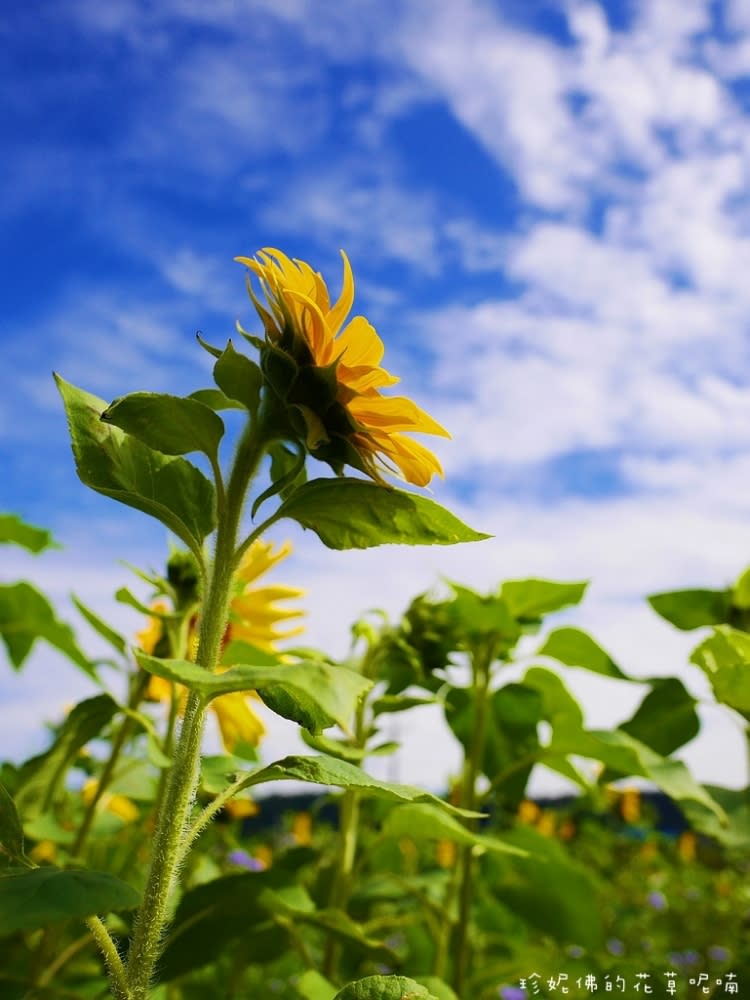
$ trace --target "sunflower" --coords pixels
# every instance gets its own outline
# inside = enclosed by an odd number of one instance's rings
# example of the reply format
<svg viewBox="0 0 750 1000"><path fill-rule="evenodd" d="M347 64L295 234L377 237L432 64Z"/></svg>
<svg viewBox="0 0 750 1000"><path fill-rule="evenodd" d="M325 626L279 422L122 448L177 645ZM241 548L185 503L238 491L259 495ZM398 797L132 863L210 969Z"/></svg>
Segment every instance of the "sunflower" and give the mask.
<svg viewBox="0 0 750 1000"><path fill-rule="evenodd" d="M302 626L280 630L279 623L305 614L301 609L280 607L277 601L298 598L304 594L303 590L281 585L254 587L254 583L271 568L290 554L292 545L285 543L274 552L274 544L258 539L244 553L236 573L234 591L230 604L229 622L223 638L223 648L231 640L242 640L268 652L276 652L276 642L297 635L304 630ZM265 732L265 727L248 702L256 695L236 691L213 699L210 705L218 724L224 748L231 754L242 744L257 746ZM145 628L136 635L140 647L152 656L164 636L163 623L159 617L152 617ZM172 695L173 683L152 675L146 697L158 701L169 701ZM163 613L168 610L165 602L155 602L152 609ZM188 644L192 650L195 644L195 626Z"/></svg>
<svg viewBox="0 0 750 1000"><path fill-rule="evenodd" d="M355 316L344 326L354 299L354 281L348 258L342 250L344 269L341 295L332 306L325 280L304 261L290 259L276 249L266 248L253 257L237 257L259 280L268 308L262 305L248 282L249 293L265 327L266 340L261 349L262 368L274 391L291 408L293 425L305 438L308 450L316 457L328 462L339 474L346 464L358 469L382 485L384 472L425 487L435 474L444 475L437 457L421 444L405 435L417 432L451 437L447 431L409 398L384 396L380 390L400 381L380 366L385 347L375 330L363 316Z"/></svg>

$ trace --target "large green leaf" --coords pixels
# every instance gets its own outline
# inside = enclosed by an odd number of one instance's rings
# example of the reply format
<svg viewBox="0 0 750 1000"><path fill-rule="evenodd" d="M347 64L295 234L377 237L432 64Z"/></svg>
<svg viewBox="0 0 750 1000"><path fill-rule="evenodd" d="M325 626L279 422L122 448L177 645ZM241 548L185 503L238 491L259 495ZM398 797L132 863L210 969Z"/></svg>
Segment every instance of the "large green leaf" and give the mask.
<svg viewBox="0 0 750 1000"><path fill-rule="evenodd" d="M663 756L667 756L694 738L699 732L700 722L695 709L696 701L687 691L681 681L672 677L651 679L651 689L631 718L617 727Z"/></svg>
<svg viewBox="0 0 750 1000"><path fill-rule="evenodd" d="M146 392L136 392L114 400L102 413L101 420L116 427L137 439L150 448L167 455L177 456L199 451L210 457L216 457L224 429L223 421L210 407L194 398Z"/></svg>
<svg viewBox="0 0 750 1000"><path fill-rule="evenodd" d="M210 699L227 693L255 690L269 707L278 714L293 720L311 731L316 732L335 724L348 728L360 698L372 686L372 682L346 668L315 661L304 661L276 666L238 664L221 673L212 673L189 661L155 658L136 650L135 655L141 667L150 673L182 684Z"/></svg>
<svg viewBox="0 0 750 1000"><path fill-rule="evenodd" d="M304 528L313 530L327 547L334 549L366 548L389 543L413 544L451 544L480 540L491 536L473 530L435 502L422 496L378 485L368 481L345 477L313 480L299 487L279 508L278 516L293 518Z"/></svg>
<svg viewBox="0 0 750 1000"><path fill-rule="evenodd" d="M54 742L48 751L28 761L22 766L19 777L19 786L15 797L17 808L24 819L32 819L44 811L55 799L65 773L82 747L99 734L118 709L117 703L107 694L101 694L82 702L75 706L60 727Z"/></svg>
<svg viewBox="0 0 750 1000"><path fill-rule="evenodd" d="M53 608L45 596L29 583L23 581L9 585L0 585L0 632L7 648L11 662L17 670L22 666L37 639L42 639L64 654L92 678L98 680L94 666L77 644L72 629L57 619Z"/></svg>
<svg viewBox="0 0 750 1000"><path fill-rule="evenodd" d="M302 1000L333 1000L338 989L327 979L314 969L308 969L299 977L294 987Z"/></svg>
<svg viewBox="0 0 750 1000"><path fill-rule="evenodd" d="M4 786L0 783L0 852L3 851L13 859L18 861L24 858L24 840L23 831L14 801Z"/></svg>
<svg viewBox="0 0 750 1000"><path fill-rule="evenodd" d="M101 415L108 405L102 400L55 377L65 405L77 471L82 482L94 490L144 512L160 520L198 556L202 556L202 541L215 527L215 498L213 486L197 468L183 458L167 456L117 428L102 422Z"/></svg>
<svg viewBox="0 0 750 1000"><path fill-rule="evenodd" d="M140 902L139 894L129 885L110 874L83 870L60 870L48 867L17 871L0 876L0 935L4 936L18 931L42 928L52 923L120 910L134 909Z"/></svg>
<svg viewBox="0 0 750 1000"><path fill-rule="evenodd" d="M0 513L0 544L17 544L36 554L51 548L60 548L59 544L55 541L49 531L29 524L13 513Z"/></svg>
<svg viewBox="0 0 750 1000"><path fill-rule="evenodd" d="M694 650L690 659L702 669L710 681L716 699L741 713L745 718L750 719L750 634L725 626L721 626L715 629L714 633Z"/></svg>
<svg viewBox="0 0 750 1000"><path fill-rule="evenodd" d="M429 990L412 979L395 975L387 976L377 975L364 978L351 983L346 986L335 995L334 1000L438 1000Z"/></svg>
<svg viewBox="0 0 750 1000"><path fill-rule="evenodd" d="M490 697L488 707L488 722L485 729L485 745L481 768L491 782L506 775L499 787L499 793L506 804L512 806L521 800L539 745L536 726L543 717L543 699L539 691L528 685L511 683L495 691ZM446 697L445 712L447 721L468 754L476 727L475 696L471 689L453 688Z"/></svg>
<svg viewBox="0 0 750 1000"><path fill-rule="evenodd" d="M378 780L353 764L341 759L322 756L306 756L294 755L285 758L248 775L241 787L246 788L271 781L293 780L322 785L331 785L348 789L356 789L367 795L393 802L418 802L429 803L437 810L474 818L480 814L458 808L430 793L413 786L392 783Z"/></svg>
<svg viewBox="0 0 750 1000"><path fill-rule="evenodd" d="M272 922L266 909L260 905L259 898L264 888L277 888L289 883L291 875L275 865L271 870L226 876L195 887L184 894L177 908L156 973L159 981L166 982L215 960L222 950L229 946L235 947L238 938L256 935L259 928L266 924L272 927L276 937L280 937L278 928Z"/></svg>
<svg viewBox="0 0 750 1000"><path fill-rule="evenodd" d="M732 601L732 592L727 590L689 589L679 591L659 593L648 597L649 603L658 614L679 629L686 631L709 625L718 625L729 621Z"/></svg>
<svg viewBox="0 0 750 1000"><path fill-rule="evenodd" d="M562 627L550 633L538 654L548 656L568 666L583 668L599 674L620 679L628 679L613 660L592 637L582 630L572 627Z"/></svg>
<svg viewBox="0 0 750 1000"><path fill-rule="evenodd" d="M532 578L521 580L513 580L504 582L501 587L500 594L512 615L519 620L537 620L545 615L569 606L580 603L588 586L588 582L558 582Z"/></svg>
<svg viewBox="0 0 750 1000"><path fill-rule="evenodd" d="M522 854L526 852L495 837L490 837L470 831L444 809L428 803L416 803L403 805L393 809L385 819L382 829L384 836L406 837L416 840L448 840L464 846L480 846L489 851L511 854Z"/></svg>
<svg viewBox="0 0 750 1000"><path fill-rule="evenodd" d="M240 403L253 414L258 408L263 377L260 367L245 355L236 352L230 339L226 348L217 360L213 372L216 383L227 397Z"/></svg>
<svg viewBox="0 0 750 1000"><path fill-rule="evenodd" d="M508 843L526 852L526 857L504 860L507 868L498 891L500 900L529 925L565 944L572 944L597 949L603 942L602 905L599 887L588 869L572 860L561 845L528 826L520 826L507 834ZM489 874L490 884L500 881Z"/></svg>

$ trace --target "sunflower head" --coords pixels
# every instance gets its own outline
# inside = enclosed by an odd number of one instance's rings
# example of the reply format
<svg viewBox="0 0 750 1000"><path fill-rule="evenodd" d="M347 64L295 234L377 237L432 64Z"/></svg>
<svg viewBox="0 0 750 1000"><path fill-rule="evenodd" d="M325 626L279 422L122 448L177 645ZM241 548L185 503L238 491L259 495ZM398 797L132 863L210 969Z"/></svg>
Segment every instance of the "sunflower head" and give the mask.
<svg viewBox="0 0 750 1000"><path fill-rule="evenodd" d="M425 487L434 474L444 474L436 456L406 434L415 432L449 436L445 429L407 397L383 396L381 390L400 381L379 365L385 349L376 331L363 316L355 316L346 322L353 304L354 284L349 260L342 251L344 269L341 295L332 305L326 282L305 261L291 260L279 251L268 247L253 257L237 257L257 277L265 303L261 301L248 281L248 291L264 325L265 341L261 346L261 367L275 398L283 403L289 426L287 432L304 441L311 455L327 462L339 475L346 465L358 469L382 485L384 472Z"/></svg>

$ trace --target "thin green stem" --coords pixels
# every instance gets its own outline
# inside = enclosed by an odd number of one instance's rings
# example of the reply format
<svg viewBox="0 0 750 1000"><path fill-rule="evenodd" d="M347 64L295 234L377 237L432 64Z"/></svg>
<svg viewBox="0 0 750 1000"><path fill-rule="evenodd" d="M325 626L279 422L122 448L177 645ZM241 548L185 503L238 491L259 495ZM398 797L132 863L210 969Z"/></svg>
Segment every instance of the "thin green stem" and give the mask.
<svg viewBox="0 0 750 1000"><path fill-rule="evenodd" d="M166 927L169 902L185 852L189 815L195 799L200 773L200 755L206 703L201 695L192 691L188 697L174 759L157 818L152 859L146 882L143 904L137 918L127 964L127 981L133 1000L145 1000ZM235 560L235 550L242 512L249 483L256 472L265 448L264 430L260 416L257 421L248 424L238 444L226 492L224 509L218 521L214 560L201 614L196 663L211 672L218 666L228 614Z"/></svg>
<svg viewBox="0 0 750 1000"><path fill-rule="evenodd" d="M98 917L93 916L86 919L86 924L99 947L104 957L108 972L113 996L118 1000L131 1000L132 996L128 986L124 966L119 953L106 927Z"/></svg>
<svg viewBox="0 0 750 1000"><path fill-rule="evenodd" d="M491 654L482 647L474 651L472 662L474 682L473 689L475 707L473 735L469 754L465 766L462 807L476 812L478 803L477 782L480 773L485 744L490 674ZM474 863L473 846L467 845L462 852L459 894L459 910L455 936L455 946L454 989L458 996L464 995L469 962L470 939L469 928L473 895ZM470 820L469 827L476 828L476 820Z"/></svg>

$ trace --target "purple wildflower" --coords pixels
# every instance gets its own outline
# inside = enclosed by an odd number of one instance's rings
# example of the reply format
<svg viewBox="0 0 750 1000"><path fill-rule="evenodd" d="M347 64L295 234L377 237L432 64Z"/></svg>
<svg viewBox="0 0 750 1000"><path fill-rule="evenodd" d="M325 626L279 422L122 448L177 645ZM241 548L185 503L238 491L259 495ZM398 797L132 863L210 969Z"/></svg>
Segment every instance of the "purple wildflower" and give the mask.
<svg viewBox="0 0 750 1000"><path fill-rule="evenodd" d="M647 898L648 905L652 908L658 911L666 910L668 904L666 898L662 892L658 891L652 891Z"/></svg>
<svg viewBox="0 0 750 1000"><path fill-rule="evenodd" d="M247 869L251 871L259 871L264 870L265 866L262 862L251 856L246 850L238 849L229 853L227 859L230 863Z"/></svg>

